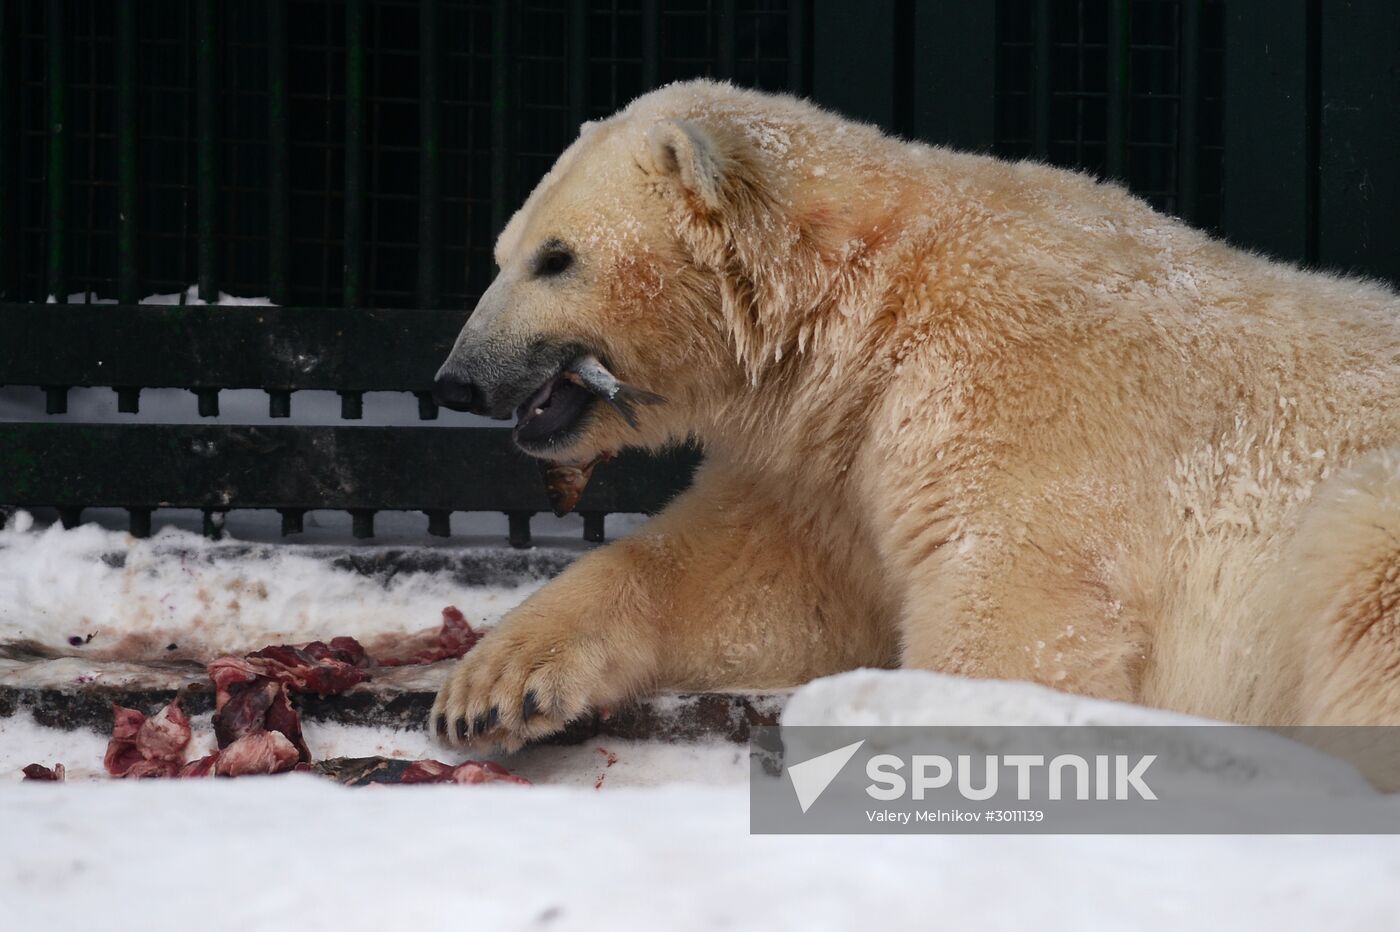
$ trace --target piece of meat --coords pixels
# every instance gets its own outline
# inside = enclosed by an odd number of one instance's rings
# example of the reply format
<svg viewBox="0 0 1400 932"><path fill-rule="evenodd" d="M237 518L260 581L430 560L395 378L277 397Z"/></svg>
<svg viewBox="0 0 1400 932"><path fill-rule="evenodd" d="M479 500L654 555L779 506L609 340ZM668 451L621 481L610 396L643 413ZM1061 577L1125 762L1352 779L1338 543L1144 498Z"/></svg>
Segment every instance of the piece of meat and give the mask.
<svg viewBox="0 0 1400 932"><path fill-rule="evenodd" d="M354 638L338 637L327 643L318 641L302 646L272 645L241 658L223 657L211 662L207 669L216 689L213 723L219 748L227 749L243 738L266 731L278 733L296 750L298 762L309 763L312 757L305 743L298 714L291 704L290 692L312 692L324 695L341 692L369 678L367 667L369 660L362 646Z"/></svg>
<svg viewBox="0 0 1400 932"><path fill-rule="evenodd" d="M268 710L278 696L285 694L285 688L273 680L260 678L248 683L238 683L231 686L221 703L216 696L216 709L212 721L218 746L224 748L248 734L265 729Z"/></svg>
<svg viewBox="0 0 1400 932"><path fill-rule="evenodd" d="M282 734L298 752L298 760L303 763L308 763L313 759L304 738L299 713L293 708L287 690L283 687L281 692L274 697L265 717L265 724L268 731Z"/></svg>
<svg viewBox="0 0 1400 932"><path fill-rule="evenodd" d="M113 703L114 721L110 739L104 758L104 768L111 775L120 777L125 775L137 764L143 761L144 757L136 745L136 736L145 720L144 714L138 711L119 706Z"/></svg>
<svg viewBox="0 0 1400 932"><path fill-rule="evenodd" d="M303 648L284 645L270 646L247 655L244 659L264 676L277 680L295 691L328 695L341 692L368 679L370 675L365 669L344 658L354 656L345 650L330 647L321 642L315 642ZM359 648L358 658L364 660L364 652Z"/></svg>
<svg viewBox="0 0 1400 932"><path fill-rule="evenodd" d="M396 782L401 784L444 783L474 784L492 782L503 782L524 785L530 785L528 780L512 774L504 767L494 762L469 760L454 766L435 760L421 760L410 763L401 773Z"/></svg>
<svg viewBox="0 0 1400 932"><path fill-rule="evenodd" d="M282 773L290 770L296 766L299 760L298 749L282 733L275 731L258 731L242 737L220 752L218 758L214 763L214 771L218 776L233 777Z"/></svg>
<svg viewBox="0 0 1400 932"><path fill-rule="evenodd" d="M36 763L25 766L22 771L24 780L29 781L54 782L64 782L66 775L64 765L60 763L51 768Z"/></svg>
<svg viewBox="0 0 1400 932"><path fill-rule="evenodd" d="M114 720L112 733L104 759L104 767L112 776L136 778L173 775L184 764L184 750L192 737L188 718L181 707L182 695L178 693L174 700L149 719L141 712L113 704Z"/></svg>
<svg viewBox="0 0 1400 932"><path fill-rule="evenodd" d="M377 660L378 665L388 667L430 663L462 657L476 645L482 635L471 627L462 612L454 606L447 606L442 611L442 624L438 631L427 638L415 638L402 645L406 652L404 656Z"/></svg>
<svg viewBox="0 0 1400 932"><path fill-rule="evenodd" d="M200 778L213 776L222 752L216 751L206 756L184 764L174 776L181 778Z"/></svg>
<svg viewBox="0 0 1400 932"><path fill-rule="evenodd" d="M301 649L316 660L332 659L344 664L361 667L370 665L370 660L363 646L353 637L342 636L333 638L329 643L318 641L311 642Z"/></svg>
<svg viewBox="0 0 1400 932"><path fill-rule="evenodd" d="M612 453L604 452L590 462L570 464L540 461L539 467L554 514L558 517L563 517L572 511L581 497L596 466L612 458Z"/></svg>
<svg viewBox="0 0 1400 932"><path fill-rule="evenodd" d="M503 767L493 762L466 761L453 769L449 780L441 781L462 784L472 784L500 782L522 785L530 785L529 780L510 773Z"/></svg>
<svg viewBox="0 0 1400 932"><path fill-rule="evenodd" d="M145 720L140 727L136 736L137 747L147 759L169 762L183 762L184 751L192 737L190 722L181 705L183 695L177 694L176 698L154 716Z"/></svg>
<svg viewBox="0 0 1400 932"><path fill-rule="evenodd" d="M313 768L298 713L292 702L293 693L310 692L326 695L341 692L368 679L373 661L355 638L337 637L328 642L315 641L302 646L272 645L242 657L223 656L209 663L206 670L215 687L215 710L212 721L219 750L191 762L183 759L191 737L190 723L181 706L182 693L153 717L113 704L114 722L103 766L117 777L232 777L300 771L318 772L346 783L529 783L494 762L468 761L455 766L432 760L410 761L381 758L321 762ZM481 637L454 606L443 608L441 629L424 637L406 657L379 662L387 666L426 663L463 656ZM62 779L61 764L54 778L48 768L32 765L24 770L28 779Z"/></svg>
<svg viewBox="0 0 1400 932"><path fill-rule="evenodd" d="M397 782L403 784L430 783L444 782L450 775L453 770L453 766L436 760L419 760L411 763L400 773Z"/></svg>

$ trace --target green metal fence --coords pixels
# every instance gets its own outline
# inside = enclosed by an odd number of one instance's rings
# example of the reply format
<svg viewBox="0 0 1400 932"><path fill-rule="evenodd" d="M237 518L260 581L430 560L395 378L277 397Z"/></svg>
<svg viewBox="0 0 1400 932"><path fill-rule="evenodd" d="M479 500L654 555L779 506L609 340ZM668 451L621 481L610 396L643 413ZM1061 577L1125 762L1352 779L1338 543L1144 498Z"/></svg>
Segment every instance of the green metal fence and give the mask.
<svg viewBox="0 0 1400 932"><path fill-rule="evenodd" d="M416 392L421 418L435 418L428 383L476 295L490 282L492 236L586 119L604 115L658 84L702 74L803 95L908 136L1011 157L1035 157L1121 180L1163 210L1279 257L1400 280L1400 4L1341 0L680 0L246 0L0 0L0 383L44 387L51 422L0 425L0 504L58 507L70 523L89 505L127 507L140 534L160 507L203 507L212 531L227 508L279 508L291 533L307 508L349 509L357 534L371 535L376 509L424 510L437 534L453 510L507 511L515 544L528 542L529 515L547 504L502 432L357 427L364 391ZM312 428L70 423L63 418L69 386L113 387L122 411L137 412L143 387L191 389L200 415L216 415L221 389L265 389L272 417L288 416L297 390L339 390L345 424ZM631 458L602 471L582 503L589 537L601 538L604 513L653 510L686 481L693 453L660 464ZM426 465L418 482L402 479L404 454L463 465L454 478ZM223 293L269 297L278 307L187 306ZM146 294L179 292L184 307L137 305Z"/></svg>

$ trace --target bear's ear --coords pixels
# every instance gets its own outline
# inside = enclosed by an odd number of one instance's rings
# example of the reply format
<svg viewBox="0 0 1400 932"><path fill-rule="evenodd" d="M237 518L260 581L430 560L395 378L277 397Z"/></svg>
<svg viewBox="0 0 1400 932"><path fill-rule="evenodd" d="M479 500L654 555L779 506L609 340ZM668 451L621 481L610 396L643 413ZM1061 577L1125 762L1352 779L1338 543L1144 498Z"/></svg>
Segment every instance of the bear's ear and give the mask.
<svg viewBox="0 0 1400 932"><path fill-rule="evenodd" d="M702 127L690 121L675 119L659 123L649 130L647 137L651 160L656 170L662 174L674 177L683 188L712 210L721 207L721 193L723 158L713 137Z"/></svg>

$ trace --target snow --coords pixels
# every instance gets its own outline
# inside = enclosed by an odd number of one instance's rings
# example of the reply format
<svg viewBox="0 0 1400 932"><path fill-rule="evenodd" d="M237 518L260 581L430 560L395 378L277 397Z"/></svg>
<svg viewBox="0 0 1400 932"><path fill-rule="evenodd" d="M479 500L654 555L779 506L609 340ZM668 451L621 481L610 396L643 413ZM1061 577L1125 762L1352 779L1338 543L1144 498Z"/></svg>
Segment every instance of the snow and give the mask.
<svg viewBox="0 0 1400 932"><path fill-rule="evenodd" d="M1370 929L1389 927L1400 901L1400 847L1393 837L1117 836L749 836L744 750L728 744L673 745L617 742L568 748L538 747L507 762L536 781L536 787L389 787L349 790L314 777L134 783L0 784L0 899L11 927L143 929L286 927L335 930L456 927L578 929L638 928L919 929L934 925L988 929L1175 929L1187 926ZM785 721L908 722L906 701L956 698L967 703L967 719L948 708L926 721L1166 721L1177 716L1040 693L1018 684L961 681L929 674L862 671L817 682L797 692ZM25 756L72 765L99 757L103 742L97 735L61 735L19 717L0 723L0 768ZM445 754L419 733L307 723L307 739L318 754Z"/></svg>
<svg viewBox="0 0 1400 932"><path fill-rule="evenodd" d="M1178 929L1182 927L1380 929L1394 924L1400 848L1385 838L1152 837L749 836L745 790L739 787L668 786L613 793L557 787L430 787L347 790L307 776L246 780L7 786L0 789L0 896L10 928L234 930L293 927L312 930L474 928L497 929L919 929L935 927L990 929Z"/></svg>
<svg viewBox="0 0 1400 932"><path fill-rule="evenodd" d="M381 579L342 568L310 551L294 546L251 545L232 540L216 542L168 527L146 540L95 526L33 528L21 512L0 533L0 647L25 643L47 654L80 656L87 659L211 659L221 653L241 653L273 643L299 643L344 634L363 639L367 647L384 637L438 627L443 606L456 605L473 625L488 626L542 585L547 575L521 575L494 585L463 583L448 572L400 572Z"/></svg>
<svg viewBox="0 0 1400 932"><path fill-rule="evenodd" d="M206 306L211 304L199 297L197 284L191 284L183 292L152 294L140 300L139 304L154 305L193 305ZM266 296L252 297L242 297L220 292L214 304L228 306L274 306ZM117 304L117 300L113 298L100 298L96 292L80 292L68 294L66 304ZM55 295L49 294L46 299L47 304L57 304Z"/></svg>
<svg viewBox="0 0 1400 932"><path fill-rule="evenodd" d="M539 746L500 760L537 785L345 788L313 776L129 783L100 778L105 735L44 727L23 711L0 721L0 886L5 928L207 930L289 927L336 930L460 927L567 929L885 928L1072 929L1247 927L1370 929L1390 927L1400 903L1400 845L1395 836L750 836L747 748L715 740L687 743L601 739L571 747ZM367 576L337 567L324 548L216 542L170 528L145 541L92 525L70 531L38 527L21 514L0 535L0 652L23 641L59 658L10 664L61 682L76 679L99 657L133 652L166 659L167 640L193 656L348 633L367 638L435 626L442 605L457 603L474 623L488 623L541 584L552 552L533 553L537 568L487 586L440 571ZM858 671L813 682L794 693L782 716L783 725L1189 724L1198 749L1219 745L1247 765L1260 795L1326 796L1337 805L1368 805L1397 825L1400 799L1376 796L1346 764L1271 735L1243 743L1198 718L1075 697L1027 684L984 682L915 671ZM306 740L317 758L383 755L461 760L417 730L305 721ZM70 782L60 785L21 783L17 770L30 762L66 764ZM1186 752L1163 770L1206 785L1217 778ZM208 714L195 717L191 757L213 746ZM438 671L409 669L405 676L433 677Z"/></svg>

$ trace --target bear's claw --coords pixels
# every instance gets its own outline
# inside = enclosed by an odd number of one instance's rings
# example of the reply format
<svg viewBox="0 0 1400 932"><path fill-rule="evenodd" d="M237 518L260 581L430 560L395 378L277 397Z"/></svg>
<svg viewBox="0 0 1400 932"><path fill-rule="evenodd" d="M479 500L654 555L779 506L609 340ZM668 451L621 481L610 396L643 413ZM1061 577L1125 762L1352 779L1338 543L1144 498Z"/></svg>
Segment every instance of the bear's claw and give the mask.
<svg viewBox="0 0 1400 932"><path fill-rule="evenodd" d="M548 623L505 623L456 665L437 697L428 720L438 738L451 746L512 751L531 740L557 731L573 719L585 714L605 692L604 661L597 651L562 634Z"/></svg>

